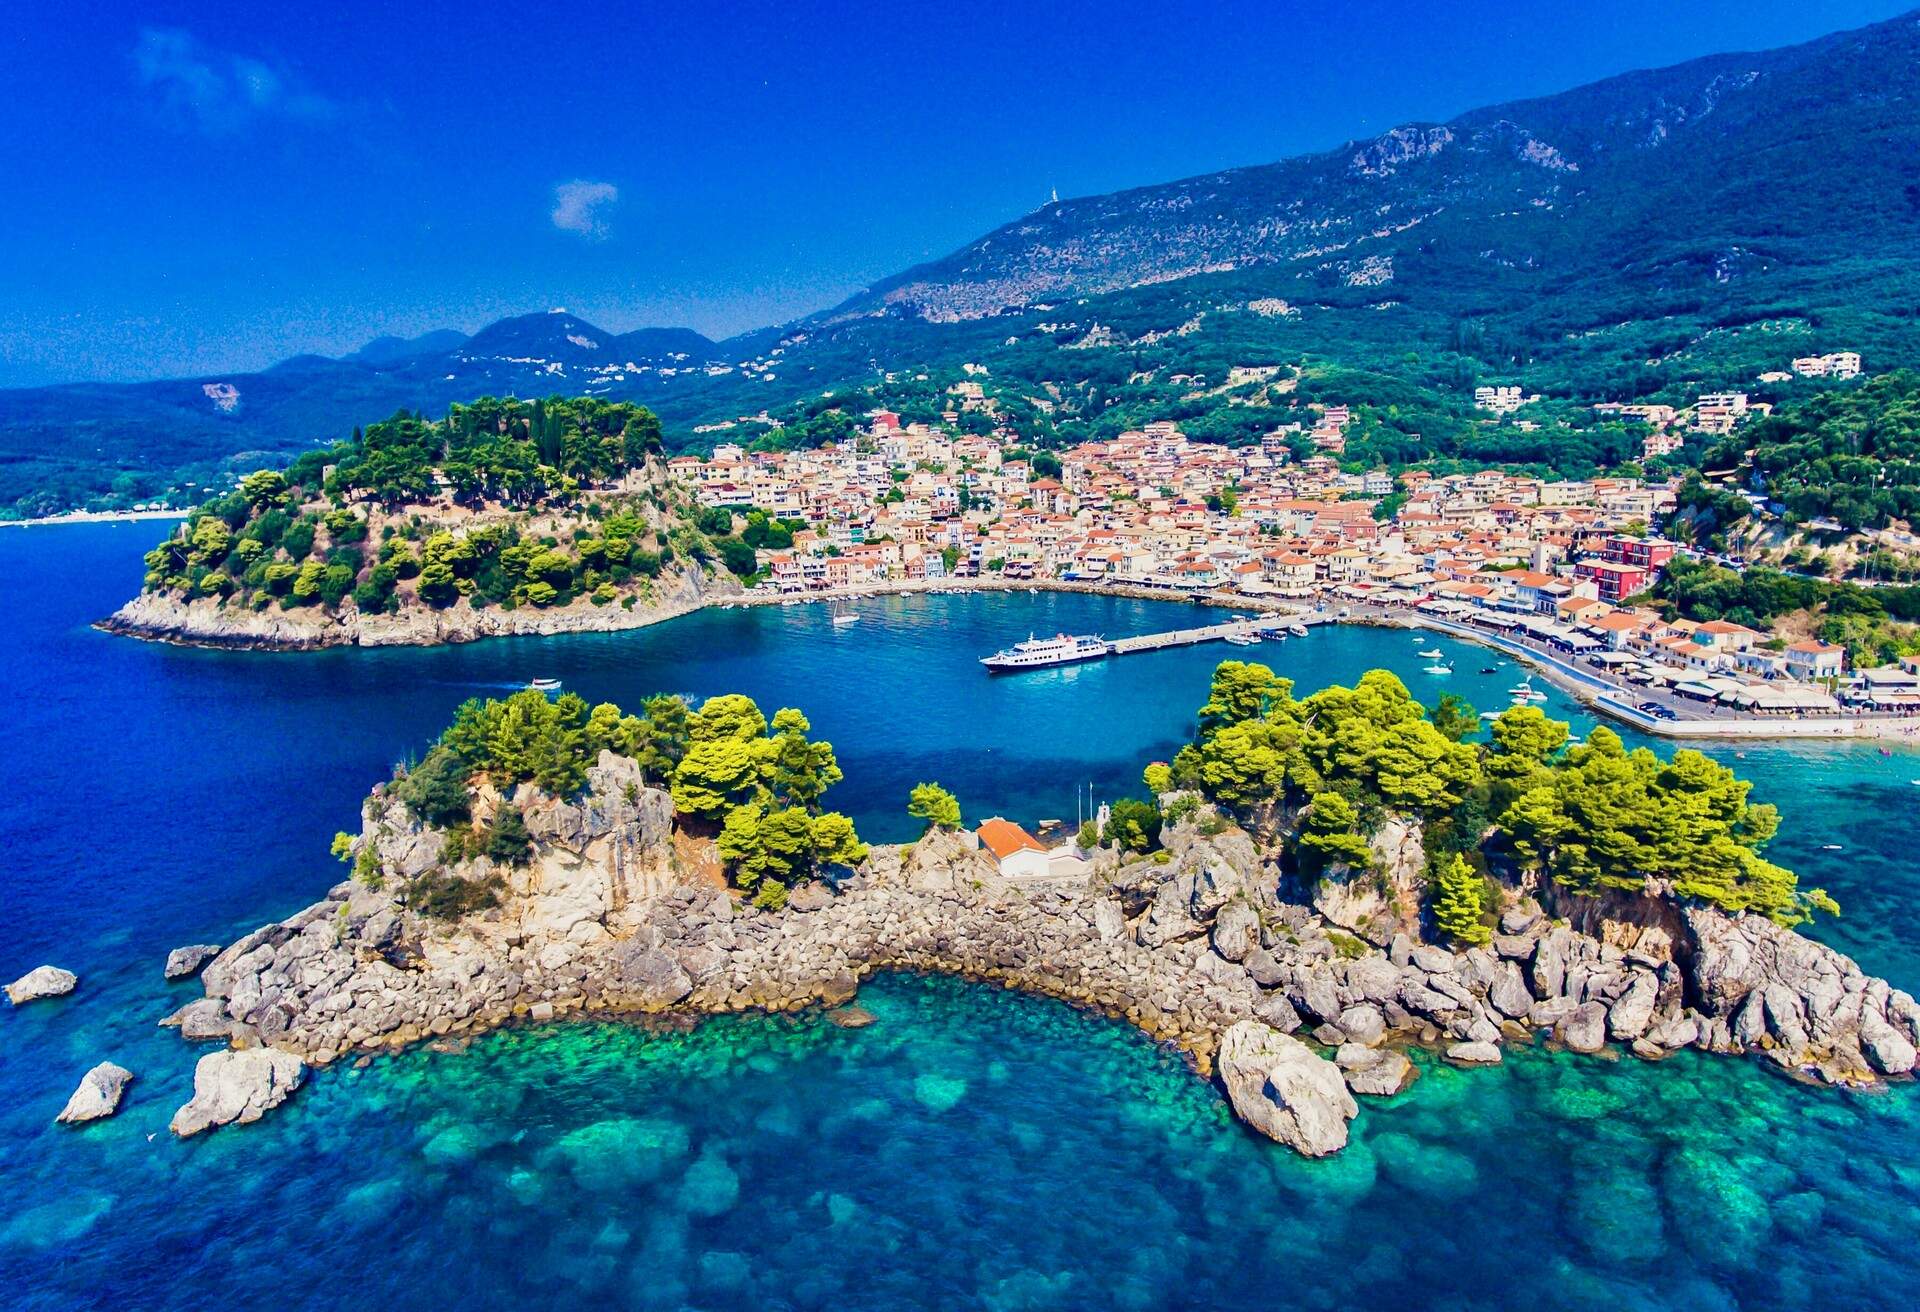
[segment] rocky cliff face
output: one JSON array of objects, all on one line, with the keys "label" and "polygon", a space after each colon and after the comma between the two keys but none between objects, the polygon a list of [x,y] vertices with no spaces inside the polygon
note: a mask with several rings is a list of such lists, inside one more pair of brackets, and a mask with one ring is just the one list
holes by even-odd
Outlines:
[{"label": "rocky cliff face", "polygon": [[[1312,908],[1279,898],[1279,871],[1239,829],[1208,835],[1189,824],[1168,830],[1168,852],[1102,870],[1080,888],[1041,891],[1009,882],[963,837],[936,833],[909,847],[882,848],[835,883],[802,886],[782,911],[754,910],[676,857],[669,798],[643,782],[633,761],[603,753],[580,800],[565,802],[520,792],[536,852],[522,868],[460,863],[459,878],[503,880],[500,905],[446,924],[403,904],[405,881],[440,864],[443,838],[379,789],[370,800],[355,851],[372,850],[388,877],[380,891],[345,882],[309,909],[233,943],[202,974],[206,997],[172,1017],[186,1036],[273,1047],[320,1066],[357,1051],[554,1015],[783,1009],[849,1000],[863,975],[885,968],[952,972],[1055,996],[1117,1016],[1186,1050],[1203,1072],[1216,1066],[1237,1111],[1256,1129],[1311,1154],[1344,1144],[1352,1092],[1391,1095],[1412,1075],[1400,1047],[1426,1044],[1465,1064],[1499,1061],[1501,1045],[1547,1032],[1568,1048],[1591,1052],[1615,1041],[1650,1059],[1690,1046],[1721,1052],[1757,1052],[1787,1068],[1834,1081],[1863,1082],[1912,1070],[1920,1037],[1920,1007],[1838,954],[1759,919],[1686,909],[1679,938],[1654,924],[1583,934],[1526,904],[1509,910],[1492,945],[1457,954],[1397,931],[1384,951],[1336,945]],[[1337,1065],[1292,1037],[1339,1050]]]},{"label": "rocky cliff face", "polygon": [[687,571],[662,574],[649,598],[628,608],[614,602],[597,606],[582,598],[565,607],[472,608],[463,601],[443,609],[411,604],[396,614],[362,614],[348,599],[333,613],[314,606],[283,610],[273,607],[258,612],[228,605],[215,598],[188,599],[167,593],[141,593],[97,626],[111,633],[180,644],[237,650],[294,651],[340,646],[427,646],[460,643],[498,636],[544,636],[641,628],[699,609],[715,597],[735,595],[742,589],[730,576]]}]

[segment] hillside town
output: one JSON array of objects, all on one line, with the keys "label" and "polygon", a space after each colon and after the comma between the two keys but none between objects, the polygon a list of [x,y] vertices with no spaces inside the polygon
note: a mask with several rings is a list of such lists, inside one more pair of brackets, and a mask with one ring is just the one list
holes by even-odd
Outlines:
[{"label": "hillside town", "polygon": [[[1420,470],[1348,472],[1327,449],[1296,460],[1293,431],[1279,430],[1255,446],[1230,447],[1191,440],[1170,420],[1052,453],[1026,451],[1013,433],[958,435],[881,410],[868,416],[859,439],[814,449],[760,452],[722,443],[710,457],[678,456],[668,463],[704,507],[759,511],[785,529],[758,551],[761,591],[797,596],[951,579],[1041,580],[1258,605],[1380,608],[1527,648],[1620,692],[1647,690],[1643,713],[1671,719],[1675,704],[1761,716],[1831,715],[1846,710],[1920,716],[1920,668],[1913,659],[1882,670],[1852,671],[1843,647],[1810,638],[1788,639],[1729,622],[1669,619],[1643,600],[1682,547],[1648,532],[1675,509],[1677,483],[1623,477],[1552,481],[1496,470],[1438,476]],[[1688,420],[1710,430],[1746,408],[1744,395],[1703,396]],[[1645,416],[1654,432],[1671,431],[1673,416]],[[1332,407],[1312,435],[1345,421]]]}]

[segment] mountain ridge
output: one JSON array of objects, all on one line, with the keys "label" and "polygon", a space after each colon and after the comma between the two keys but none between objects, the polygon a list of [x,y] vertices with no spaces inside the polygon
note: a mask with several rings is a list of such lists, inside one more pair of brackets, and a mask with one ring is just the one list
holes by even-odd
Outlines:
[{"label": "mountain ridge", "polygon": [[1036,435],[1096,432],[1101,418],[1148,408],[1193,417],[1191,398],[1165,381],[1238,363],[1324,359],[1433,392],[1494,375],[1574,397],[1624,399],[1739,383],[1780,359],[1767,331],[1868,353],[1876,368],[1920,360],[1920,275],[1908,270],[1920,241],[1920,186],[1905,163],[1920,155],[1920,12],[1782,50],[1714,55],[1386,132],[1308,155],[1051,204],[808,317],[715,342],[684,328],[611,333],[563,310],[504,318],[473,333],[376,340],[342,358],[298,357],[254,374],[0,391],[0,501],[28,514],[222,478],[244,455],[292,453],[400,408],[431,411],[482,395],[588,394],[648,403],[682,444],[699,428],[889,378],[981,363],[1019,397],[1044,399],[1053,421]]}]

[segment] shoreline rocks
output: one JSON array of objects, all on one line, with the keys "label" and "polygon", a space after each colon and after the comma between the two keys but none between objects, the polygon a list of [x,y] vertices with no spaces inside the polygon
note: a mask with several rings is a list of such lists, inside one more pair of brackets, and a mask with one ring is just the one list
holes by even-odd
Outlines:
[{"label": "shoreline rocks", "polygon": [[164,965],[164,978],[169,981],[177,981],[191,978],[198,974],[205,965],[220,953],[221,947],[216,944],[198,944],[176,948],[170,952]]},{"label": "shoreline rocks", "polygon": [[1348,1124],[1359,1112],[1339,1067],[1314,1053],[1305,1043],[1251,1018],[1232,1025],[1223,1038],[1218,1056],[1218,1076],[1237,1115],[1253,1129],[1308,1156],[1324,1156],[1347,1146]]},{"label": "shoreline rocks", "polygon": [[[909,847],[876,847],[860,868],[800,891],[801,908],[756,910],[714,883],[701,855],[675,838],[670,800],[626,758],[603,752],[578,798],[560,801],[525,787],[513,797],[537,845],[519,868],[470,860],[447,874],[501,882],[500,905],[449,924],[405,905],[406,882],[439,864],[445,838],[376,788],[351,848],[386,872],[382,889],[344,882],[307,910],[243,936],[203,968],[203,997],[167,1018],[189,1038],[215,1038],[322,1066],[350,1055],[487,1030],[520,1018],[709,1014],[846,1005],[865,976],[895,970],[953,974],[1049,996],[1118,1018],[1187,1052],[1199,1074],[1218,1072],[1238,1112],[1264,1133],[1313,1153],[1344,1137],[1351,1092],[1392,1097],[1415,1073],[1401,1048],[1418,1044],[1465,1066],[1497,1063],[1505,1041],[1548,1030],[1573,1051],[1597,1052],[1619,1043],[1652,1060],[1684,1048],[1757,1055],[1803,1076],[1860,1085],[1909,1072],[1920,1057],[1920,1006],[1838,953],[1759,918],[1684,907],[1653,894],[1578,908],[1585,934],[1525,903],[1509,909],[1492,944],[1458,953],[1422,942],[1402,928],[1376,949],[1329,928],[1310,906],[1282,900],[1280,871],[1241,830],[1203,833],[1197,819],[1168,827],[1156,856],[1104,863],[1084,882],[1007,880],[964,836],[935,831]],[[1302,1040],[1307,1033],[1338,1056],[1329,1062]]]},{"label": "shoreline rocks", "polygon": [[32,970],[6,987],[5,991],[11,1004],[17,1006],[33,1001],[70,994],[77,987],[78,977],[70,971],[48,965],[43,965]]},{"label": "shoreline rocks", "polygon": [[196,1063],[193,1098],[175,1113],[168,1128],[182,1139],[223,1125],[251,1123],[286,1100],[303,1082],[306,1065],[295,1055],[271,1047],[209,1053]]},{"label": "shoreline rocks", "polygon": [[119,1109],[126,1087],[134,1078],[131,1072],[111,1062],[101,1062],[86,1072],[78,1086],[56,1118],[59,1123],[78,1124],[112,1116]]},{"label": "shoreline rocks", "polygon": [[616,602],[597,606],[584,598],[564,607],[474,608],[462,602],[441,610],[415,604],[396,614],[361,614],[349,600],[333,613],[316,607],[256,611],[226,606],[220,600],[143,592],[93,626],[112,634],[188,646],[263,652],[319,650],[334,647],[434,646],[459,644],[492,637],[543,636],[638,629],[704,608],[713,598],[739,594],[740,586],[729,577],[689,572],[657,580],[653,598],[628,608]]}]

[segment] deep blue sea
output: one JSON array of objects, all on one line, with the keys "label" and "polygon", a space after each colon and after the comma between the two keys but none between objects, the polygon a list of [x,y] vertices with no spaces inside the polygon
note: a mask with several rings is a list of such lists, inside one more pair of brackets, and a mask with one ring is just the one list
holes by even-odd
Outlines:
[{"label": "deep blue sea", "polygon": [[[0,530],[0,574],[12,598],[0,645],[10,711],[0,758],[0,855],[6,866],[0,980],[47,961],[82,975],[76,994],[0,1014],[0,1308],[797,1308],[1689,1309],[1911,1308],[1920,1242],[1920,1088],[1856,1096],[1795,1087],[1746,1061],[1682,1056],[1659,1066],[1518,1051],[1498,1070],[1429,1068],[1406,1096],[1365,1106],[1347,1152],[1314,1164],[1247,1134],[1178,1059],[1122,1025],[988,988],[905,977],[873,982],[861,994],[878,1024],[845,1032],[814,1018],[727,1018],[681,1034],[602,1024],[516,1028],[450,1053],[422,1050],[317,1074],[290,1104],[259,1124],[176,1143],[165,1122],[189,1093],[195,1051],[153,1022],[198,991],[160,979],[169,947],[230,936],[307,904],[340,876],[326,845],[394,762],[420,752],[459,701],[551,675],[592,700],[735,691],[802,708],[837,749],[847,779],[829,798],[876,840],[908,837],[907,789],[937,778],[977,817],[1073,818],[1079,788],[1120,796],[1186,735],[1220,645],[992,679],[975,658],[1030,632],[1144,632],[1190,622],[1185,607],[1053,594],[870,601],[847,629],[813,606],[710,613],[630,634],[488,642],[457,649],[249,657],[173,649],[105,636],[87,627],[136,587],[152,524]],[[1786,816],[1774,855],[1838,896],[1846,914],[1817,932],[1906,988],[1920,983],[1920,755],[1859,745],[1746,746],[1735,763]],[[1436,680],[1405,633],[1341,629],[1250,651],[1309,689],[1386,665],[1429,700],[1447,687],[1496,709],[1517,672],[1483,650],[1449,643],[1458,674]],[[138,1076],[118,1117],[77,1131],[51,1121],[84,1070],[105,1058]],[[1549,711],[1590,724],[1556,693]]]}]

